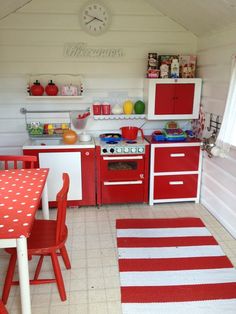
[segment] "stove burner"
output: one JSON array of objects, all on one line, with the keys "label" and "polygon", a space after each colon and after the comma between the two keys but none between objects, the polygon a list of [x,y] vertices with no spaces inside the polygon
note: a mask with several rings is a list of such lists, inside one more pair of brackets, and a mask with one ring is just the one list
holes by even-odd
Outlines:
[{"label": "stove burner", "polygon": [[110,144],[114,145],[119,143],[118,142],[118,141],[108,141],[105,143]]},{"label": "stove burner", "polygon": [[133,140],[129,140],[125,142],[128,144],[136,144],[138,142]]}]

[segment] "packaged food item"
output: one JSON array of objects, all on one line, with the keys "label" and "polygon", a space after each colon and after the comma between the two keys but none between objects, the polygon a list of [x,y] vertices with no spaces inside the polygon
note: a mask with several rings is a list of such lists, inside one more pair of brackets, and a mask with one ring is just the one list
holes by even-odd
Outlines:
[{"label": "packaged food item", "polygon": [[171,78],[179,78],[179,63],[177,59],[173,59],[171,65]]},{"label": "packaged food item", "polygon": [[169,66],[165,63],[163,62],[160,67],[160,77],[163,78],[168,78],[169,76]]},{"label": "packaged food item", "polygon": [[78,94],[78,90],[77,86],[74,86],[70,84],[71,85],[63,85],[61,89],[61,95],[64,96],[77,96]]},{"label": "packaged food item", "polygon": [[166,78],[171,77],[171,66],[172,62],[174,59],[178,61],[179,58],[178,55],[159,55],[158,60],[159,65],[160,69],[160,77],[162,78]]},{"label": "packaged food item", "polygon": [[148,53],[148,60],[147,77],[150,78],[157,78],[159,77],[158,62],[158,54],[156,53]]},{"label": "packaged food item", "polygon": [[196,75],[196,68],[197,56],[195,55],[180,55],[179,57],[180,73],[180,77],[183,78],[194,78]]}]

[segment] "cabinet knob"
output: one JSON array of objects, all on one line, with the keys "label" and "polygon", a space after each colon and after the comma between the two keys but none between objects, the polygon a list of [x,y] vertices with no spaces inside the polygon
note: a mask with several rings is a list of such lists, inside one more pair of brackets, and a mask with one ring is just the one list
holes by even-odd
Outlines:
[{"label": "cabinet knob", "polygon": [[85,155],[88,156],[91,154],[89,152],[85,152]]}]

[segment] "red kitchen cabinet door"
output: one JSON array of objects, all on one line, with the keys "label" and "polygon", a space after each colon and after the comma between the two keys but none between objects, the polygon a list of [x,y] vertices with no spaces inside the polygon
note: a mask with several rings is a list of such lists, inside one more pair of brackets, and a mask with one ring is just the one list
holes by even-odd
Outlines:
[{"label": "red kitchen cabinet door", "polygon": [[155,176],[154,179],[154,199],[177,199],[196,198],[197,194],[198,176],[199,175],[192,174],[190,175],[175,175]]},{"label": "red kitchen cabinet door", "polygon": [[175,85],[174,105],[174,114],[192,114],[193,112],[194,97],[195,85],[193,84],[177,84],[179,85]]},{"label": "red kitchen cabinet door", "polygon": [[199,165],[200,146],[193,146],[185,147],[178,147],[159,147],[155,148],[154,167],[154,172],[166,172],[187,171],[198,171]]},{"label": "red kitchen cabinet door", "polygon": [[174,84],[156,84],[155,103],[155,115],[181,114],[193,114],[193,105],[195,84],[178,84],[172,83]]},{"label": "red kitchen cabinet door", "polygon": [[174,101],[175,85],[173,84],[156,84],[155,99],[155,110],[154,108],[155,115],[160,115],[173,114],[175,110],[174,109]]}]

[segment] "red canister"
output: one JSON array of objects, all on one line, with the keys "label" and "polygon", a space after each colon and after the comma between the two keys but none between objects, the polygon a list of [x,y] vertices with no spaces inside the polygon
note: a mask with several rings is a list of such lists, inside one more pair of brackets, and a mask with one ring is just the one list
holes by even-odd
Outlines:
[{"label": "red canister", "polygon": [[97,102],[93,104],[93,114],[96,115],[101,115],[101,104]]},{"label": "red canister", "polygon": [[52,80],[50,80],[50,81],[47,86],[46,85],[45,91],[48,96],[56,96],[58,93],[58,88]]},{"label": "red canister", "polygon": [[111,105],[108,103],[104,102],[101,106],[101,111],[102,115],[110,115],[111,113]]},{"label": "red canister", "polygon": [[37,79],[30,88],[30,92],[32,96],[42,96],[44,92],[44,88]]}]

